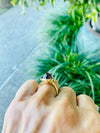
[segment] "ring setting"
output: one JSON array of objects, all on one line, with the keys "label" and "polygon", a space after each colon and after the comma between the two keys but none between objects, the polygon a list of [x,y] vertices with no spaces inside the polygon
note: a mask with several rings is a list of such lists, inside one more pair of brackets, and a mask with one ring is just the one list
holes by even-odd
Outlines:
[{"label": "ring setting", "polygon": [[54,78],[50,75],[52,74],[46,73],[45,73],[43,77],[42,76],[40,80],[41,80],[40,86],[44,84],[49,84],[51,85],[55,88],[57,96],[58,94],[58,88],[55,82],[54,83]]}]

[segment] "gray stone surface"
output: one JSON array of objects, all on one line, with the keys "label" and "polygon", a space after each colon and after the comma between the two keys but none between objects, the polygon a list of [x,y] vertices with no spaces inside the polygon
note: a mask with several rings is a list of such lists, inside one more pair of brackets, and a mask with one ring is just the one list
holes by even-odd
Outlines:
[{"label": "gray stone surface", "polygon": [[14,70],[14,69],[18,67],[19,65],[28,55],[37,44],[35,41],[34,36],[36,36],[35,31],[36,33],[37,25],[38,21],[41,13],[36,11],[37,10],[29,9],[28,8],[27,14],[23,16],[21,14],[21,9],[18,7],[14,7],[16,8],[10,8],[7,12],[0,16],[0,52],[0,75],[3,75],[1,76],[0,77],[0,87],[6,79]]}]

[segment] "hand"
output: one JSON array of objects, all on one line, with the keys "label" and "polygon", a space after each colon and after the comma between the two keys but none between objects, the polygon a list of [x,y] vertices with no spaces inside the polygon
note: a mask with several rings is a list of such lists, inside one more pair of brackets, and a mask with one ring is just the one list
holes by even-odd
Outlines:
[{"label": "hand", "polygon": [[[56,97],[56,92],[54,87],[48,84],[45,84],[38,88],[39,85],[38,85],[37,81],[33,80],[28,80],[30,81],[25,82],[18,91],[15,97],[6,112],[4,122],[3,129],[2,133],[100,133],[100,114],[98,113],[98,109],[91,98],[89,96],[83,95],[79,95],[77,98],[74,90],[68,87],[62,87],[59,91],[58,97],[57,95]],[[57,81],[55,81],[57,86],[59,86],[58,85]]]}]

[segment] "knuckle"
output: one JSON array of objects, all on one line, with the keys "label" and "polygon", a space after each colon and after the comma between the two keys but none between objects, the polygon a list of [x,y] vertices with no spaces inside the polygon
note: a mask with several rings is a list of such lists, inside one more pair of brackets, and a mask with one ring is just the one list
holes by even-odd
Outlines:
[{"label": "knuckle", "polygon": [[61,91],[59,94],[60,99],[61,99],[65,98],[66,102],[72,102],[76,100],[76,96],[75,92],[72,88],[68,87],[63,87],[62,86]]},{"label": "knuckle", "polygon": [[30,85],[36,83],[37,84],[39,83],[35,80],[28,80],[24,83],[27,85]]},{"label": "knuckle", "polygon": [[85,94],[81,94],[77,97],[84,98],[82,97],[87,98],[89,97],[89,96]]},{"label": "knuckle", "polygon": [[61,91],[64,91],[65,93],[70,92],[71,93],[75,93],[75,92],[72,88],[64,86],[64,87],[61,88]]},{"label": "knuckle", "polygon": [[88,101],[86,100],[93,101],[91,97],[87,95],[83,94],[82,94],[77,97],[80,99],[82,99]]}]

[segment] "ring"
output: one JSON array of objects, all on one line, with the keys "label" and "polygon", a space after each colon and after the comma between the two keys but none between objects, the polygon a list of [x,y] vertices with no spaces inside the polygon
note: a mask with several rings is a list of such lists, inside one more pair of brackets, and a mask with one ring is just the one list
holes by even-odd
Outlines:
[{"label": "ring", "polygon": [[48,84],[52,85],[55,89],[58,96],[58,88],[55,83],[54,81],[54,77],[53,79],[51,75],[52,74],[46,73],[45,74],[43,77],[42,76],[40,80],[42,81],[40,84],[40,86],[44,84]]}]

